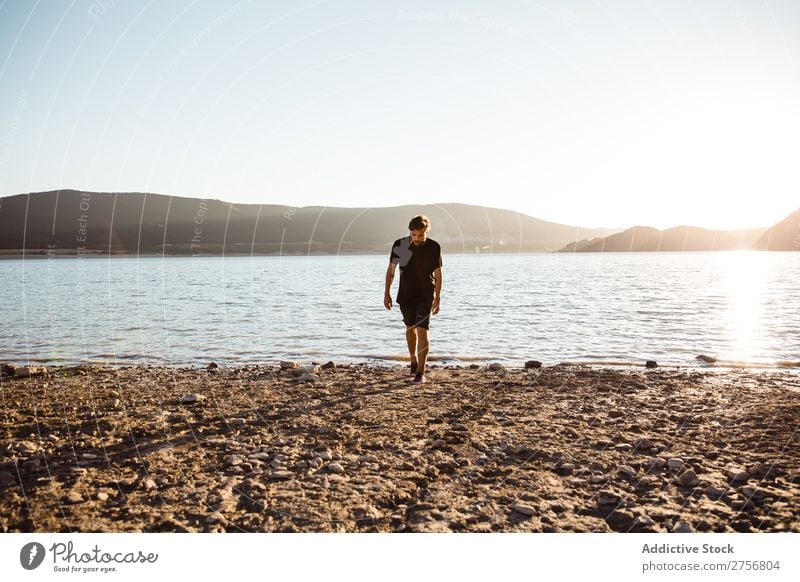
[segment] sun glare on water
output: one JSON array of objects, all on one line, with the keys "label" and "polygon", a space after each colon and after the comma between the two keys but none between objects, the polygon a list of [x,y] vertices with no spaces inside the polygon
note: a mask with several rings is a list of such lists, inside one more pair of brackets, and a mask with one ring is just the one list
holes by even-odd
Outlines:
[{"label": "sun glare on water", "polygon": [[759,353],[763,352],[765,347],[758,344],[757,338],[761,335],[758,330],[762,320],[763,310],[762,296],[765,288],[769,265],[763,254],[756,251],[737,251],[722,254],[723,268],[723,289],[726,294],[728,304],[724,322],[729,334],[731,348],[730,359],[742,362],[751,362],[757,359]]}]

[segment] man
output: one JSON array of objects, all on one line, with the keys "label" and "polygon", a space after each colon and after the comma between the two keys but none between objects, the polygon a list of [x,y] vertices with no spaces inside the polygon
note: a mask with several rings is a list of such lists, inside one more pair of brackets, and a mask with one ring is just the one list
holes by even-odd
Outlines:
[{"label": "man", "polygon": [[398,264],[401,272],[396,301],[400,307],[406,327],[406,336],[411,362],[410,368],[416,384],[426,382],[425,372],[429,349],[428,331],[431,314],[438,314],[440,307],[442,280],[441,265],[442,267],[441,248],[437,242],[427,237],[430,227],[430,220],[424,215],[418,215],[409,222],[410,236],[396,240],[393,245],[387,270],[385,284],[384,306],[388,309],[392,308],[390,289]]}]

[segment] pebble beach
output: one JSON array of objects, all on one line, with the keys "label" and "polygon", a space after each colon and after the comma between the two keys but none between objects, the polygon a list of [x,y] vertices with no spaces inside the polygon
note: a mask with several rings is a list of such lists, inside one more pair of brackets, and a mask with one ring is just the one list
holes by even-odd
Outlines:
[{"label": "pebble beach", "polygon": [[530,368],[431,366],[426,384],[413,384],[406,367],[335,363],[302,365],[284,364],[191,368],[86,366],[25,368],[3,365],[0,380],[0,532],[800,532],[800,376],[796,370],[687,369],[556,365]]}]

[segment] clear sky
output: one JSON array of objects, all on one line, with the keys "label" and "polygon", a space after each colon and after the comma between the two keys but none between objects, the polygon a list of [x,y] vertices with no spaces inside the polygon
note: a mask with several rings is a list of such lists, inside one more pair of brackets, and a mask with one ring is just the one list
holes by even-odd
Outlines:
[{"label": "clear sky", "polygon": [[717,228],[768,226],[800,207],[800,4],[791,0],[408,1],[242,1],[24,0],[0,0],[0,196],[68,187],[96,191],[142,191],[243,202],[343,206],[387,206],[411,203],[460,202],[514,209],[539,218],[585,227],[672,226],[687,224]]}]

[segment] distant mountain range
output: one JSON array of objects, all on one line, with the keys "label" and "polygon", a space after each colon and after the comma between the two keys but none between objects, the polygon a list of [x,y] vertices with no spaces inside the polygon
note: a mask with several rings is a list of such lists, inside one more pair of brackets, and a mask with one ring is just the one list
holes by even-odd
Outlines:
[{"label": "distant mountain range", "polygon": [[544,221],[509,210],[462,204],[409,205],[387,208],[296,207],[280,205],[235,204],[215,199],[188,198],[146,193],[105,193],[63,190],[0,197],[0,253],[33,255],[86,253],[131,255],[142,254],[203,255],[388,253],[392,241],[407,234],[407,223],[413,215],[424,213],[432,219],[431,235],[448,253],[501,252],[631,252],[731,250],[735,249],[800,250],[800,209],[772,228],[720,231],[684,226],[663,230],[639,226],[622,231],[613,229],[588,229]]},{"label": "distant mountain range", "polygon": [[508,210],[462,204],[411,205],[388,208],[295,207],[278,205],[235,204],[213,199],[187,198],[145,193],[106,193],[60,190],[0,198],[0,252],[7,254],[62,254],[80,253],[210,255],[216,254],[317,254],[388,253],[393,240],[408,234],[408,222],[416,214],[425,213],[432,221],[431,237],[439,242],[446,252],[529,252],[554,251],[580,238],[606,236],[617,231],[610,229],[587,229],[548,222]]},{"label": "distant mountain range", "polygon": [[678,251],[704,251],[750,249],[766,230],[765,228],[734,231],[718,231],[686,226],[680,226],[661,231],[650,227],[638,226],[606,237],[602,237],[570,243],[558,252],[655,252]]},{"label": "distant mountain range", "polygon": [[773,227],[727,231],[712,230],[688,226],[680,226],[661,231],[652,227],[638,226],[603,237],[582,240],[570,243],[558,252],[647,252],[742,250],[746,249],[792,251],[800,250],[800,209]]}]

